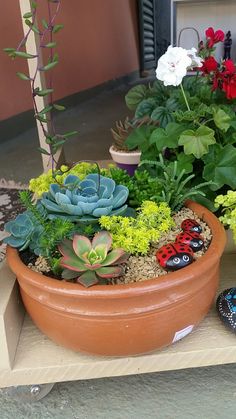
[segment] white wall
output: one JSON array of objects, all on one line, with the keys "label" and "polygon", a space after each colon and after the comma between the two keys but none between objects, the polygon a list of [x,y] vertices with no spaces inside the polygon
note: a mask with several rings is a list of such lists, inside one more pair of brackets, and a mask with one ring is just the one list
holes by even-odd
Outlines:
[{"label": "white wall", "polygon": [[[221,29],[226,33],[229,29],[231,32],[233,42],[231,52],[231,58],[236,62],[236,0],[224,0],[200,1],[190,0],[189,2],[183,3],[176,3],[176,25],[177,31],[176,41],[181,29],[187,26],[191,26],[197,29],[200,35],[200,39],[205,40],[205,29],[211,26],[216,30]],[[186,30],[181,34],[180,46],[188,49],[193,46],[197,47],[197,38],[194,31]],[[217,47],[216,54],[216,58],[219,59],[223,56],[223,43],[220,43]]]}]

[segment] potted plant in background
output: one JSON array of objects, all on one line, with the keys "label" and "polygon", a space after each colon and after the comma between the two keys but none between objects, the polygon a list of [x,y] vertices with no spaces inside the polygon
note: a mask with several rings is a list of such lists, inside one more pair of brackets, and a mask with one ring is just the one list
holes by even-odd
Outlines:
[{"label": "potted plant in background", "polygon": [[[112,128],[111,131],[114,142],[109,149],[109,151],[113,160],[119,168],[126,170],[130,176],[133,176],[135,171],[137,168],[140,161],[141,152],[137,146],[131,149],[126,145],[126,141],[129,136],[136,128],[140,128],[145,124],[145,131],[148,129],[148,132],[155,127],[159,123],[151,121],[149,117],[146,116],[142,118],[138,118],[131,120],[127,116],[124,122],[120,121],[116,121],[115,128]],[[144,131],[141,135],[145,135]]]},{"label": "potted plant in background", "polygon": [[[10,268],[17,276],[23,301],[28,312],[37,326],[54,341],[72,349],[102,355],[133,355],[148,352],[172,343],[189,333],[207,313],[214,298],[218,283],[220,258],[225,244],[225,232],[218,219],[204,207],[191,201],[185,200],[199,195],[205,196],[201,188],[208,185],[189,185],[193,178],[180,164],[181,158],[168,165],[159,154],[156,161],[145,161],[145,167],[149,168],[136,173],[132,181],[124,170],[117,168],[103,170],[96,166],[76,167],[76,172],[65,173],[68,169],[63,167],[61,171],[56,172],[54,167],[49,173],[30,183],[38,199],[34,200],[29,191],[22,192],[20,196],[26,211],[7,224],[5,229],[10,235],[4,240],[8,244],[7,257]],[[54,140],[46,133],[50,147],[54,150]],[[43,119],[49,108],[40,112],[39,118]],[[10,49],[9,54],[17,57],[16,50]],[[29,24],[30,30],[36,30],[33,21]],[[34,85],[33,95],[40,93]],[[156,128],[148,124],[146,129],[154,130]],[[46,23],[44,25],[53,29],[53,25]],[[35,11],[38,3],[33,2]],[[30,12],[24,19],[30,19]],[[199,246],[204,248],[198,254]],[[202,237],[198,232],[203,229]],[[78,175],[81,170],[84,176]]]}]

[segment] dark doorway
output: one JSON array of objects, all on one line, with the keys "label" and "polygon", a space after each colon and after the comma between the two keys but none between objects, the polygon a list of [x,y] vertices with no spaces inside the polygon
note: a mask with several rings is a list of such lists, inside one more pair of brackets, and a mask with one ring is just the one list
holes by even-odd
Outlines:
[{"label": "dark doorway", "polygon": [[156,68],[158,58],[165,52],[170,42],[171,35],[170,34],[170,10],[171,0],[139,0],[139,23],[140,45],[140,60],[141,74],[152,70]]}]

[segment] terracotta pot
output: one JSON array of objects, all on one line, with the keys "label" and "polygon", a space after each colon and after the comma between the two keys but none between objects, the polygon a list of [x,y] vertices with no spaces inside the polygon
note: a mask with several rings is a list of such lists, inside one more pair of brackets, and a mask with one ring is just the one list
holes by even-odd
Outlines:
[{"label": "terracotta pot", "polygon": [[113,146],[109,147],[109,151],[113,160],[119,168],[120,168],[127,171],[130,176],[133,176],[135,171],[137,168],[140,161],[141,153],[140,151],[132,152],[122,152],[115,150]]},{"label": "terracotta pot", "polygon": [[190,332],[206,315],[214,299],[218,284],[220,258],[224,249],[226,239],[224,229],[215,216],[199,204],[189,202],[188,206],[196,212],[211,228],[213,235],[212,241],[206,253],[194,263],[183,269],[161,277],[128,285],[114,285],[94,286],[88,289],[76,284],[55,280],[34,272],[25,266],[21,261],[15,249],[8,247],[7,254],[9,266],[16,275],[20,285],[21,293],[26,309],[39,329],[56,342],[71,349],[92,354],[122,356],[146,353],[170,344]]}]

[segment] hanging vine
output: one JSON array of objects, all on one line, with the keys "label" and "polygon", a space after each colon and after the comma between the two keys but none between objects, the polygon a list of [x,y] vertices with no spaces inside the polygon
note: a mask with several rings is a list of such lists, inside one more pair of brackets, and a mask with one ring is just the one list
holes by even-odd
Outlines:
[{"label": "hanging vine", "polygon": [[[28,59],[36,60],[35,72],[33,76],[17,71],[17,75],[20,79],[31,82],[31,91],[34,109],[34,116],[39,122],[44,135],[46,144],[49,146],[49,150],[39,147],[39,151],[43,154],[48,155],[51,162],[52,171],[54,171],[56,163],[55,155],[65,142],[67,138],[77,134],[77,131],[73,131],[62,134],[57,133],[54,122],[53,115],[54,110],[61,111],[65,110],[64,106],[54,103],[53,98],[54,91],[53,87],[51,70],[58,64],[58,53],[54,51],[58,43],[54,40],[54,36],[63,28],[64,24],[56,24],[55,21],[61,6],[61,0],[44,0],[47,4],[47,17],[40,19],[40,26],[37,22],[39,1],[35,0],[30,2],[31,6],[31,10],[23,15],[24,20],[29,29],[16,48],[5,48],[4,50],[13,60],[17,57]],[[25,46],[32,31],[38,38],[38,43],[40,50],[35,54],[31,54],[26,51]],[[49,74],[47,87],[43,89],[37,86],[37,77],[40,72],[50,72]],[[43,109],[39,109],[36,99],[36,95],[47,98],[47,104]],[[44,49],[49,51],[47,64],[43,65],[41,61],[41,54]],[[47,122],[47,130],[45,126]]]}]

